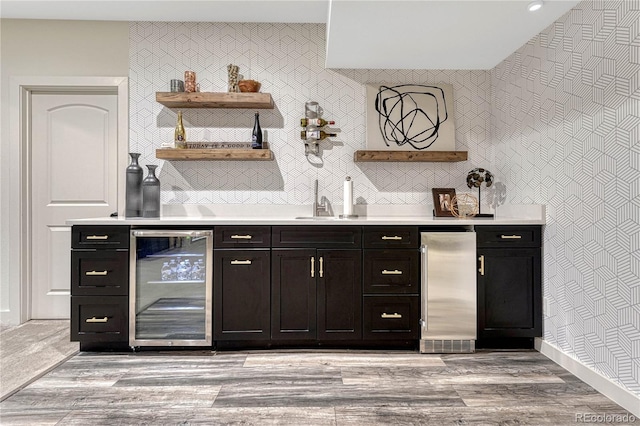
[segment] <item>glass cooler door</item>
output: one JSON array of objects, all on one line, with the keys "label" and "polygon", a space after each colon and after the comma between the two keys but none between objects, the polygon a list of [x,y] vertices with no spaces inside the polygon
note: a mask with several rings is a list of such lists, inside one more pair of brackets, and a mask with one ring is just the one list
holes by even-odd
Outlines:
[{"label": "glass cooler door", "polygon": [[212,260],[213,232],[209,230],[186,231],[154,230],[131,230],[131,240],[129,342],[131,346],[212,346]]}]

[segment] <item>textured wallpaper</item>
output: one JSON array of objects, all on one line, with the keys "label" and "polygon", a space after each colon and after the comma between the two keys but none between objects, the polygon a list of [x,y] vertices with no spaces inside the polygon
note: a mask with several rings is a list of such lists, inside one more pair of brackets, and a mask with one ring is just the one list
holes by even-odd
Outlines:
[{"label": "textured wallpaper", "polygon": [[[313,200],[313,181],[319,178],[320,194],[326,196],[332,204],[342,204],[342,182],[348,174],[354,181],[354,196],[359,204],[431,204],[431,187],[452,187],[466,191],[466,173],[474,167],[488,167],[491,154],[490,71],[365,70],[325,70],[325,26],[314,24],[290,24],[159,23],[137,22],[130,26],[130,149],[142,153],[141,164],[158,163],[163,203],[242,203],[311,204]],[[201,91],[227,91],[227,65],[231,63],[239,65],[241,75],[262,82],[261,91],[271,93],[276,106],[274,110],[260,110],[261,125],[276,159],[270,162],[234,161],[208,161],[186,162],[156,160],[155,151],[163,141],[172,141],[177,112],[155,102],[155,91],[169,91],[169,79],[182,78],[185,70],[195,70]],[[409,83],[449,83],[453,85],[456,132],[456,150],[469,150],[469,161],[456,163],[353,163],[353,151],[366,148],[365,127],[365,84],[370,82]],[[184,122],[190,141],[250,142],[254,111],[238,109],[184,109]],[[324,110],[324,118],[335,120],[340,131],[338,137],[321,143],[322,157],[305,157],[299,124],[306,101],[317,101]]]},{"label": "textured wallpaper", "polygon": [[544,339],[640,396],[640,0],[611,1],[587,1],[583,2],[492,70],[492,133],[494,140],[496,173],[507,182],[506,202],[547,204],[548,218],[544,241],[544,297],[551,303],[544,322]]}]

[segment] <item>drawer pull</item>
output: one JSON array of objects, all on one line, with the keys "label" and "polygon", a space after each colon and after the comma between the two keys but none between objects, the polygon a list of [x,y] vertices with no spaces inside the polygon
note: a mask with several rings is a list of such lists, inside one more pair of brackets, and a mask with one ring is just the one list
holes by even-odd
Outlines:
[{"label": "drawer pull", "polygon": [[400,236],[382,236],[381,239],[384,240],[401,240],[404,239]]},{"label": "drawer pull", "polygon": [[484,255],[482,255],[478,258],[480,262],[480,266],[478,270],[481,276],[484,276],[485,274],[485,268]]},{"label": "drawer pull", "polygon": [[245,239],[249,240],[252,239],[252,235],[231,235],[230,238],[233,239]]},{"label": "drawer pull", "polygon": [[107,323],[108,321],[108,317],[98,318],[94,317],[86,319],[85,322],[88,323]]},{"label": "drawer pull", "polygon": [[397,313],[390,314],[386,313],[382,313],[381,316],[382,319],[401,319],[402,317],[402,315]]},{"label": "drawer pull", "polygon": [[86,238],[86,240],[106,240],[110,237],[107,235],[88,235]]},{"label": "drawer pull", "polygon": [[233,260],[229,263],[231,263],[231,265],[251,265],[252,263],[252,261],[250,260]]},{"label": "drawer pull", "polygon": [[385,270],[387,269],[381,271],[382,276],[383,275],[402,275],[403,273],[402,271],[395,269],[397,270]]},{"label": "drawer pull", "polygon": [[102,271],[98,271],[92,270],[94,271],[89,271],[85,272],[85,275],[88,276],[105,276],[109,273],[108,272],[107,270]]},{"label": "drawer pull", "polygon": [[310,268],[310,272],[311,278],[314,278],[315,276],[315,258],[313,257],[311,257],[310,261],[311,265]]},{"label": "drawer pull", "polygon": [[501,238],[504,239],[520,239],[523,237],[520,235],[501,235]]}]

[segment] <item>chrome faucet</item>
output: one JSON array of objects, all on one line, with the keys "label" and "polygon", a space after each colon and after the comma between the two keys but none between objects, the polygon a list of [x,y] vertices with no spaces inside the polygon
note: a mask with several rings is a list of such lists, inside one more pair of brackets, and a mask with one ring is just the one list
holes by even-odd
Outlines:
[{"label": "chrome faucet", "polygon": [[318,181],[316,178],[314,186],[314,192],[313,215],[315,217],[329,214],[328,213],[328,207],[325,201],[325,197],[322,197],[319,202],[318,195]]}]

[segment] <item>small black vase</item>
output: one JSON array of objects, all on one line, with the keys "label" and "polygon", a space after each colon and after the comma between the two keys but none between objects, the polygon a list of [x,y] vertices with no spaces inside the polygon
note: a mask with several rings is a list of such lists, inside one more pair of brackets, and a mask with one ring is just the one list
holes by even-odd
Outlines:
[{"label": "small black vase", "polygon": [[138,159],[141,154],[139,153],[128,153],[131,157],[131,162],[126,171],[125,213],[125,217],[142,217],[142,191],[143,171],[138,163]]},{"label": "small black vase", "polygon": [[142,201],[143,199],[142,216],[145,218],[160,218],[160,180],[156,177],[155,172],[157,165],[145,165],[148,169],[148,174],[144,179],[142,183]]}]

